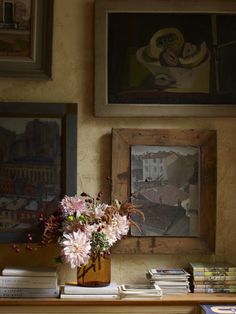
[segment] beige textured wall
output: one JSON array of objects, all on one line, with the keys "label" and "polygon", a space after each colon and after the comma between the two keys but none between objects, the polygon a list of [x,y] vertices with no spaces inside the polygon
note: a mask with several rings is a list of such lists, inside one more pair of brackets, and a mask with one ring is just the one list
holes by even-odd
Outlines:
[{"label": "beige textured wall", "polygon": [[[111,129],[124,127],[157,128],[185,128],[216,129],[218,133],[218,154],[217,221],[216,254],[211,256],[141,255],[112,255],[112,279],[118,282],[138,282],[144,280],[144,273],[147,268],[158,266],[187,266],[189,261],[207,260],[226,260],[236,263],[236,247],[235,243],[236,233],[236,167],[235,163],[236,149],[235,141],[236,127],[236,118],[97,118],[93,117],[93,0],[55,0],[54,19],[53,54],[53,80],[47,81],[20,80],[0,78],[0,101],[57,102],[78,102],[78,192],[85,190],[93,194],[102,189],[108,197],[109,191],[105,178],[111,174]],[[11,264],[18,265],[22,264],[29,265],[52,265],[58,249],[54,246],[32,253],[26,253],[23,248],[21,254],[14,254],[9,245],[3,244],[0,248],[0,267]],[[59,266],[61,282],[75,279],[75,271],[70,270],[68,266]]]}]

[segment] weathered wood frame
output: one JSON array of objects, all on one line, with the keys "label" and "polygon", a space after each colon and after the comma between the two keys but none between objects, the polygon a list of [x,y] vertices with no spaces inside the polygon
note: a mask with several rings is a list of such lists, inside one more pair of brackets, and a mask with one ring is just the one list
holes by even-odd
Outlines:
[{"label": "weathered wood frame", "polygon": [[216,184],[217,138],[215,130],[200,130],[138,129],[125,129],[113,129],[112,136],[112,199],[116,198],[122,201],[126,201],[130,194],[130,149],[132,145],[185,146],[191,146],[198,147],[200,152],[200,227],[199,237],[165,237],[161,236],[157,237],[129,237],[125,240],[118,243],[114,248],[113,253],[146,253],[201,254],[208,254],[215,252],[216,209]]}]

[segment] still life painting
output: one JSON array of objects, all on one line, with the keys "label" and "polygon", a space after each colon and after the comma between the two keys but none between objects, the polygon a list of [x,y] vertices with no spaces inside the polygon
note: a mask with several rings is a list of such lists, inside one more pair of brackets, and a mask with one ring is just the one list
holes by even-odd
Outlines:
[{"label": "still life painting", "polygon": [[111,12],[107,13],[108,21],[108,103],[116,104],[235,104],[236,72],[236,62],[234,57],[236,52],[236,15],[219,13],[162,13],[140,12]]}]

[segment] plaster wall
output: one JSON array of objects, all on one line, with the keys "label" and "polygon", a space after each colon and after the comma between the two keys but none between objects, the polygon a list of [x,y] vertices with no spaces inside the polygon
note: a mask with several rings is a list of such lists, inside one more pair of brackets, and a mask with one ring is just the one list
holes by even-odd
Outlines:
[{"label": "plaster wall", "polygon": [[[53,53],[52,80],[47,81],[5,78],[0,78],[0,101],[45,102],[71,102],[78,103],[78,157],[77,180],[78,192],[86,191],[92,194],[102,190],[108,198],[109,188],[105,178],[111,174],[111,129],[124,127],[135,128],[180,128],[213,129],[217,130],[218,138],[217,168],[218,172],[217,185],[217,218],[216,253],[212,255],[199,256],[177,255],[118,255],[112,254],[112,280],[119,282],[139,282],[145,279],[145,270],[152,267],[162,266],[186,267],[189,261],[204,261],[225,260],[236,264],[236,248],[235,244],[236,234],[236,167],[235,163],[236,149],[235,141],[236,127],[236,118],[101,118],[93,117],[93,69],[94,61],[93,30],[94,0],[55,0],[54,13]],[[53,265],[58,248],[54,246],[34,252],[24,252],[23,245],[21,254],[15,254],[8,243],[0,246],[0,268],[6,265]],[[75,279],[75,270],[71,270],[68,265],[59,266],[61,282]]]}]

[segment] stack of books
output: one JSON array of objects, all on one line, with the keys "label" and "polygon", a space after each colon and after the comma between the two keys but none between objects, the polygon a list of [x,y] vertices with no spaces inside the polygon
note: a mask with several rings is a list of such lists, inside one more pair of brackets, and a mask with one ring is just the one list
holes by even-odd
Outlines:
[{"label": "stack of books", "polygon": [[65,299],[99,299],[97,300],[106,299],[118,299],[120,298],[118,290],[118,285],[115,283],[111,283],[107,286],[101,287],[85,287],[79,286],[75,283],[66,283],[62,289],[60,296],[60,298]]},{"label": "stack of books", "polygon": [[147,279],[151,282],[158,285],[161,289],[163,291],[163,295],[174,294],[186,294],[191,291],[190,290],[190,286],[189,282],[190,274],[183,269],[150,269],[146,274]]},{"label": "stack of books", "polygon": [[163,294],[162,291],[158,285],[150,283],[151,284],[128,284],[120,285],[119,288],[120,297],[123,298],[135,298],[133,299],[141,298],[145,298],[150,299],[148,298],[155,299],[159,299],[161,298]]},{"label": "stack of books", "polygon": [[4,298],[54,298],[59,297],[59,288],[57,280],[57,274],[56,269],[52,268],[32,267],[5,267],[2,271],[0,278],[0,297]]},{"label": "stack of books", "polygon": [[194,293],[236,293],[236,266],[233,266],[220,263],[211,264],[207,263],[190,263],[190,271],[192,275],[192,289]]}]

